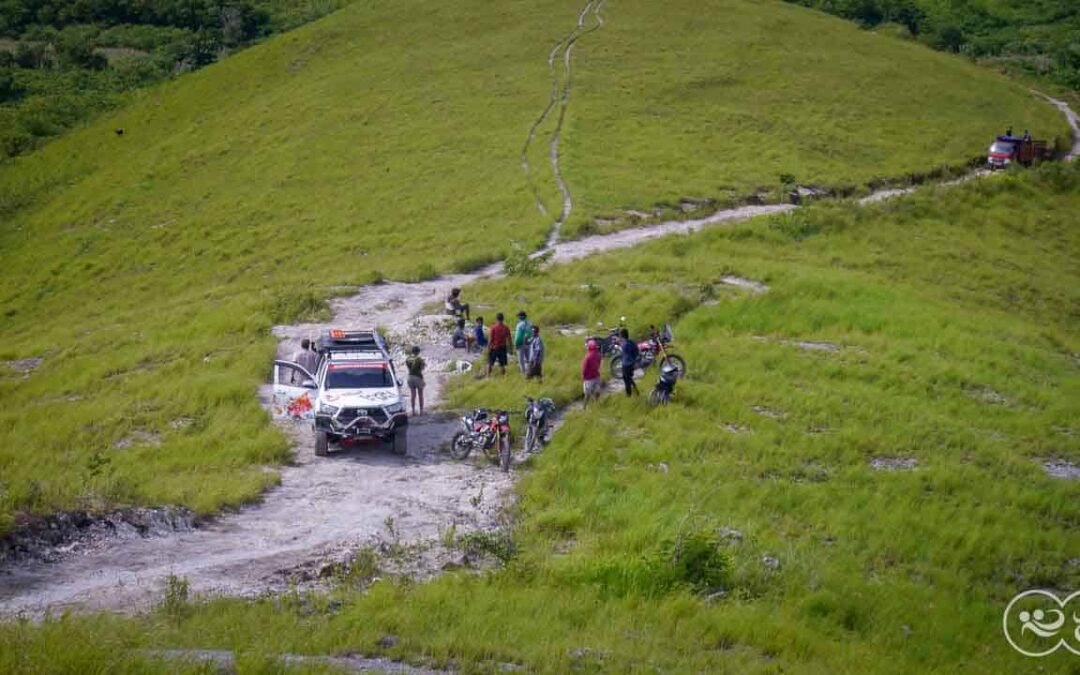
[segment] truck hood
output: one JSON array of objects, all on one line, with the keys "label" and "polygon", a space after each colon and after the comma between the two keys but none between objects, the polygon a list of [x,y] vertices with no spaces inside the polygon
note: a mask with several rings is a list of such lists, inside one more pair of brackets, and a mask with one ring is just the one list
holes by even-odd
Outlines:
[{"label": "truck hood", "polygon": [[397,388],[368,389],[336,389],[323,392],[320,398],[321,402],[338,407],[382,407],[400,401],[400,395]]}]

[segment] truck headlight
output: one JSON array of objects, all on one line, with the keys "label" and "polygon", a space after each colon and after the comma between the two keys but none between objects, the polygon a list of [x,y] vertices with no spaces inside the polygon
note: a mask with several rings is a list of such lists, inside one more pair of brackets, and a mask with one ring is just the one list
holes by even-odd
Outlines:
[{"label": "truck headlight", "polygon": [[403,402],[399,402],[386,406],[385,410],[388,415],[391,415],[399,413],[404,412],[405,408]]},{"label": "truck headlight", "polygon": [[322,402],[319,406],[318,411],[320,414],[329,415],[331,416],[337,413],[339,409],[337,406],[330,405]]}]

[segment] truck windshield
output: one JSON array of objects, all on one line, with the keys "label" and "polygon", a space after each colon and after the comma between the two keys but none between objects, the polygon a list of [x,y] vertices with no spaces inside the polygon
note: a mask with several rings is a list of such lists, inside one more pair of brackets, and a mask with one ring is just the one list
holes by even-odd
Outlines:
[{"label": "truck windshield", "polygon": [[994,143],[991,147],[990,152],[1000,154],[1012,154],[1014,150],[1014,144],[999,141]]},{"label": "truck windshield", "polygon": [[326,375],[325,389],[348,389],[385,388],[394,386],[394,382],[388,369],[384,367],[365,367],[345,368],[331,366]]}]

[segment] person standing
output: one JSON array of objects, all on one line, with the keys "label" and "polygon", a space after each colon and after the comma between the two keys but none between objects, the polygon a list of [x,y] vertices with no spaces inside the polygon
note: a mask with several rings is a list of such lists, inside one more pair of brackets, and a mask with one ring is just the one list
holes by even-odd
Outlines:
[{"label": "person standing", "polygon": [[636,343],[629,338],[628,330],[624,328],[620,334],[622,338],[622,355],[621,359],[622,369],[622,377],[625,387],[626,394],[628,397],[638,392],[634,378],[634,373],[639,356],[639,349]]},{"label": "person standing", "polygon": [[419,414],[423,415],[424,403],[424,395],[423,391],[425,385],[423,373],[426,366],[424,359],[419,355],[421,350],[419,346],[413,346],[411,350],[411,354],[406,360],[406,365],[408,372],[408,384],[410,391],[410,402],[413,415],[417,414],[417,398],[419,398]]},{"label": "person standing", "polygon": [[523,310],[516,314],[519,320],[515,327],[514,340],[514,346],[517,350],[519,370],[527,376],[528,372],[530,342],[533,336],[532,327],[527,318],[527,313]]},{"label": "person standing", "polygon": [[588,340],[587,345],[587,352],[582,362],[581,370],[583,383],[584,404],[586,408],[590,400],[598,400],[602,389],[601,372],[601,357],[599,348],[595,340]]},{"label": "person standing", "polygon": [[474,328],[474,342],[478,351],[482,352],[487,345],[488,341],[485,331],[485,327],[483,323],[483,317],[479,316],[476,321]]},{"label": "person standing", "polygon": [[488,349],[488,357],[487,374],[490,376],[494,363],[499,362],[501,374],[505,375],[508,358],[508,352],[512,346],[510,330],[504,322],[504,316],[501,312],[496,315],[496,321],[490,328],[490,341]]},{"label": "person standing", "polygon": [[527,362],[526,379],[537,378],[540,382],[544,381],[542,372],[545,355],[545,346],[540,334],[540,327],[533,325],[531,328],[531,337],[527,345],[528,353]]},{"label": "person standing", "polygon": [[[305,338],[301,340],[301,347],[298,351],[294,353],[293,362],[302,367],[314,378],[317,367],[317,356],[311,348],[311,343],[309,339]],[[295,382],[296,377],[302,375],[297,371],[293,370],[294,378],[294,384],[302,384],[302,382]]]}]

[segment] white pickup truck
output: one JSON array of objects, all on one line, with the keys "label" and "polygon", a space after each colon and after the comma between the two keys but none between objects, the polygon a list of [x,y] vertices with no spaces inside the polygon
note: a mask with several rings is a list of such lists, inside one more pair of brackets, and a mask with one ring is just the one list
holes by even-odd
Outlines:
[{"label": "white pickup truck", "polygon": [[391,444],[395,454],[407,453],[408,419],[393,361],[381,335],[375,330],[353,331],[333,330],[320,338],[317,345],[317,368],[312,373],[299,364],[287,361],[275,361],[273,380],[273,413],[275,418],[312,419],[315,433],[315,455],[326,456],[331,442],[339,445],[367,438],[377,438]]}]

